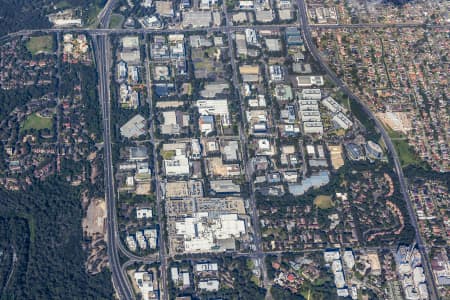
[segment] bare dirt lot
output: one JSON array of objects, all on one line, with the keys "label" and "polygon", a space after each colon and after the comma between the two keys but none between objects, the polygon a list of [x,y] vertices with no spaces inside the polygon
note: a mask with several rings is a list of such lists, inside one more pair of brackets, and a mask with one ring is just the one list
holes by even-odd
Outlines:
[{"label": "bare dirt lot", "polygon": [[100,233],[104,234],[104,223],[106,216],[106,202],[102,199],[93,199],[90,203],[87,209],[86,216],[83,220],[83,229],[87,236],[92,236],[96,234],[96,233]]},{"label": "bare dirt lot", "polygon": [[[88,253],[88,257],[85,264],[87,272],[94,274],[101,272],[102,269],[107,266],[108,262],[106,243],[105,221],[106,219],[106,203],[104,199],[99,198],[97,199],[90,199],[86,212],[86,215],[82,222],[83,230],[86,240],[84,247]],[[83,197],[83,202],[86,202],[87,197]]]}]

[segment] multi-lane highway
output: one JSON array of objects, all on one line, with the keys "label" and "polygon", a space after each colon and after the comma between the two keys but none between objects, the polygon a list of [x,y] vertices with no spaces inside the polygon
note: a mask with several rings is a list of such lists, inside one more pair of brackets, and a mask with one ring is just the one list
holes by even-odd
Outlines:
[{"label": "multi-lane highway", "polygon": [[354,94],[343,82],[322,58],[312,39],[310,27],[308,21],[305,0],[297,0],[299,12],[300,25],[302,30],[305,45],[311,54],[335,84],[339,88],[353,101],[357,102],[361,106],[368,117],[373,120],[376,127],[381,134],[394,163],[394,167],[400,183],[400,190],[406,204],[411,223],[414,228],[416,237],[416,242],[419,250],[422,256],[424,270],[427,280],[431,299],[438,299],[438,295],[436,286],[431,269],[428,255],[426,251],[426,247],[421,236],[417,222],[416,216],[408,192],[407,183],[405,178],[403,172],[399,158],[393,143],[389,135],[379,120],[375,116],[367,104]]},{"label": "multi-lane highway", "polygon": [[107,207],[107,245],[109,260],[112,276],[113,284],[117,294],[120,299],[134,299],[133,293],[126,275],[122,272],[117,245],[118,238],[116,206],[115,198],[113,169],[111,143],[111,134],[110,117],[111,113],[109,87],[109,69],[108,65],[109,57],[108,53],[109,49],[108,36],[97,36],[93,41],[98,77],[98,86],[99,98],[101,105],[103,122],[104,158],[105,196]]},{"label": "multi-lane highway", "polygon": [[[109,63],[111,60],[109,38],[107,35],[93,35],[93,44],[98,76],[99,100],[101,101],[103,125],[104,159],[105,197],[107,205],[107,245],[110,267],[112,275],[113,286],[119,299],[135,299],[132,285],[131,287],[125,268],[121,266],[119,254],[119,250],[123,249],[124,254],[129,257],[134,255],[130,254],[123,246],[118,233],[116,203],[114,181],[114,173],[112,157],[111,130],[111,126],[110,119],[111,115],[110,86],[110,67]],[[105,5],[103,9],[98,16],[99,26],[100,30],[108,28],[111,15],[116,0],[109,0]]]},{"label": "multi-lane highway", "polygon": [[117,1],[118,0],[108,0],[107,2],[101,11],[98,16],[99,28],[107,28],[109,27],[110,19],[112,14],[112,10],[113,10]]},{"label": "multi-lane highway", "polygon": [[[161,299],[167,299],[167,255],[164,237],[163,204],[160,186],[161,182],[158,166],[152,112],[151,87],[148,52],[145,63],[147,80],[148,103],[150,110],[150,141],[153,145],[154,168],[153,173],[155,182],[157,202],[157,211],[160,223],[160,252],[143,258],[131,253],[125,248],[118,235],[115,192],[111,145],[111,126],[110,121],[111,107],[109,90],[110,70],[109,62],[111,61],[109,39],[109,34],[143,34],[156,32],[160,34],[183,33],[195,32],[201,30],[208,32],[224,32],[228,35],[231,68],[233,72],[231,76],[233,85],[237,89],[238,99],[240,103],[241,116],[244,116],[245,107],[240,95],[236,63],[234,55],[233,32],[251,27],[256,30],[278,30],[284,27],[294,25],[268,25],[240,26],[232,25],[224,8],[226,22],[224,26],[219,26],[200,29],[179,29],[175,28],[161,29],[108,29],[109,23],[113,8],[117,0],[109,0],[98,16],[99,28],[59,28],[28,30],[23,30],[0,38],[0,42],[12,37],[32,35],[38,33],[50,33],[81,32],[89,34],[93,37],[94,54],[97,67],[99,84],[99,98],[101,102],[104,146],[105,198],[107,202],[107,225],[108,237],[107,241],[109,260],[114,288],[119,299],[134,299],[134,294],[126,273],[126,267],[135,262],[149,263],[157,261],[161,262]],[[417,244],[424,261],[424,268],[429,284],[431,299],[437,299],[437,291],[433,278],[425,246],[419,231],[415,214],[408,193],[407,184],[393,143],[383,126],[376,118],[368,106],[355,95],[338,77],[322,58],[312,39],[311,28],[348,28],[400,28],[426,26],[433,28],[450,28],[450,24],[442,25],[427,25],[414,23],[386,24],[370,23],[372,24],[318,25],[309,24],[304,0],[297,0],[299,13],[298,17],[306,47],[314,58],[336,85],[354,101],[358,102],[369,117],[373,119],[384,140],[393,160],[395,169],[399,179],[401,192],[406,203],[411,222],[415,230]],[[251,192],[249,204],[253,227],[255,251],[251,253],[242,253],[241,255],[259,259],[265,287],[269,287],[269,283],[266,271],[264,257],[265,253],[262,249],[259,219],[254,196]],[[242,140],[243,149],[242,153],[246,179],[253,190],[251,166],[246,148],[247,144],[244,124],[242,119],[239,125],[239,135]],[[119,258],[119,251],[131,260],[122,266]]]}]

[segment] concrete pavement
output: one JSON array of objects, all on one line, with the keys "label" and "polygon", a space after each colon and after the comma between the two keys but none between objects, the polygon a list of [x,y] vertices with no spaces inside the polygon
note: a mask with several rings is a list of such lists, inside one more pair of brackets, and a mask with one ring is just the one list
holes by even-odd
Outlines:
[{"label": "concrete pavement", "polygon": [[126,275],[122,271],[118,251],[117,241],[118,239],[116,205],[114,194],[114,177],[112,161],[111,138],[110,117],[111,113],[110,103],[109,84],[108,49],[109,45],[107,36],[100,36],[93,39],[94,50],[98,76],[99,88],[99,99],[101,103],[104,147],[104,164],[105,186],[105,198],[107,205],[107,233],[108,231],[107,245],[109,260],[112,276],[113,285],[119,298],[122,299],[134,299],[134,295]]}]

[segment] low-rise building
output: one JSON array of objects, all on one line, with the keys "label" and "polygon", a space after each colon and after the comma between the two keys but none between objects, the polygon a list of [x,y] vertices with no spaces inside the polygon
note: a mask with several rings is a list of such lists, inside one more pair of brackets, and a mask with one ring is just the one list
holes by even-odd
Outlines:
[{"label": "low-rise building", "polygon": [[176,234],[183,238],[184,253],[207,252],[233,250],[235,249],[235,239],[246,233],[246,228],[245,221],[238,218],[238,214],[221,214],[217,215],[217,213],[211,214],[207,212],[203,212],[199,213],[195,213],[191,216],[175,222]]},{"label": "low-rise building", "polygon": [[155,284],[154,280],[153,275],[152,273],[146,272],[137,271],[134,273],[134,277],[137,287],[138,287],[143,300],[154,300],[158,299],[157,290],[156,286],[157,288],[157,284]]},{"label": "low-rise building", "polygon": [[183,26],[184,28],[191,27],[196,28],[205,27],[209,27],[211,24],[212,20],[212,16],[211,11],[191,11],[183,13],[182,27]]},{"label": "low-rise building", "polygon": [[126,123],[120,128],[120,132],[123,137],[130,138],[136,138],[144,134],[145,132],[146,125],[146,121],[144,117],[143,117],[139,114],[137,114]]},{"label": "low-rise building", "polygon": [[189,176],[190,173],[189,162],[188,158],[183,154],[177,151],[177,153],[170,159],[165,159],[164,162],[164,168],[166,176]]},{"label": "low-rise building", "polygon": [[283,81],[284,79],[284,73],[283,68],[279,65],[270,65],[269,68],[269,72],[271,81]]},{"label": "low-rise building", "polygon": [[297,76],[296,78],[298,87],[307,87],[318,86],[322,86],[324,85],[324,81],[322,76]]},{"label": "low-rise building", "polygon": [[289,101],[293,99],[293,95],[291,86],[289,85],[283,84],[279,84],[275,86],[274,95],[275,93],[275,98],[279,101]]},{"label": "low-rise building", "polygon": [[228,100],[213,99],[215,100],[197,100],[196,105],[199,111],[200,115],[206,116],[207,115],[219,117],[221,121],[221,124],[225,127],[229,127],[231,124],[228,106]]},{"label": "low-rise building", "polygon": [[281,42],[280,39],[272,38],[267,38],[266,40],[265,38],[265,43],[268,50],[268,51],[273,52],[278,52],[282,50],[281,46]]},{"label": "low-rise building", "polygon": [[211,180],[210,183],[210,188],[213,193],[217,195],[223,194],[221,195],[228,194],[238,194],[242,191],[241,190],[239,185],[234,183],[232,180]]},{"label": "low-rise building", "polygon": [[126,242],[128,249],[129,249],[134,252],[135,250],[136,252],[137,246],[136,241],[134,237],[135,236],[129,235],[126,238]]},{"label": "low-rise building", "polygon": [[216,279],[209,279],[207,280],[201,280],[198,285],[198,287],[201,291],[202,290],[210,292],[218,291],[219,289],[219,281]]},{"label": "low-rise building", "polygon": [[337,113],[343,111],[345,111],[344,107],[343,107],[330,96],[326,96],[321,102],[321,104],[325,106],[329,111],[333,113]]},{"label": "low-rise building", "polygon": [[298,94],[299,98],[299,100],[319,100],[322,98],[322,94],[320,89],[302,89],[302,91]]},{"label": "low-rise building", "polygon": [[197,264],[196,264],[194,269],[195,269],[196,272],[214,272],[218,271],[218,264],[216,263],[199,263]]},{"label": "low-rise building", "polygon": [[239,71],[242,77],[242,80],[245,82],[259,82],[260,78],[260,69],[258,65],[242,65],[239,67]]},{"label": "low-rise building", "polygon": [[255,14],[256,18],[257,21],[263,23],[269,23],[273,21],[274,19],[274,14],[273,10],[269,9],[270,10],[256,10]]},{"label": "low-rise building", "polygon": [[346,116],[341,112],[338,112],[332,119],[333,123],[334,123],[341,128],[342,128],[345,130],[347,130],[353,126],[353,122]]},{"label": "low-rise building", "polygon": [[148,151],[146,146],[137,146],[135,147],[129,147],[129,160],[132,161],[140,161],[147,160],[148,158]]},{"label": "low-rise building", "polygon": [[139,207],[137,208],[136,209],[136,218],[139,219],[143,219],[152,218],[152,210],[151,208],[143,207]]}]

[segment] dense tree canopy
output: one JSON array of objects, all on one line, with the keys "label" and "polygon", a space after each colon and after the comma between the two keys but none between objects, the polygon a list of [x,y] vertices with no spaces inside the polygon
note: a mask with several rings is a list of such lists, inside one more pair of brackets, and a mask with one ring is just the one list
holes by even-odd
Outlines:
[{"label": "dense tree canopy", "polygon": [[[110,275],[106,271],[98,275],[92,276],[87,274],[84,267],[85,259],[85,253],[82,248],[83,237],[81,223],[83,212],[80,199],[80,189],[71,186],[56,176],[44,182],[37,182],[26,191],[18,192],[11,192],[0,189],[0,230],[3,223],[7,222],[16,229],[14,236],[10,235],[9,242],[17,244],[21,250],[26,249],[25,254],[19,256],[18,265],[11,282],[6,290],[2,291],[2,298],[25,299],[112,299],[112,290]],[[28,228],[23,224],[27,224]]]},{"label": "dense tree canopy", "polygon": [[[47,17],[48,14],[56,11],[59,4],[63,1],[41,0],[35,0],[31,1],[27,0],[0,0],[0,18],[2,26],[0,26],[0,36],[13,32],[25,29],[31,29],[48,28],[52,26]],[[90,5],[93,4],[100,6],[107,2],[104,0],[64,0],[64,5],[67,7],[79,7],[85,9]]]}]

